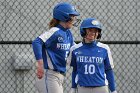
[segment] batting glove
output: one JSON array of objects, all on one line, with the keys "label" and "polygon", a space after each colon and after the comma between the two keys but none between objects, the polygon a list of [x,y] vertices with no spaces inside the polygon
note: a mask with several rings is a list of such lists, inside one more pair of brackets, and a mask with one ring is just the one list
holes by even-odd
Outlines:
[{"label": "batting glove", "polygon": [[113,93],[117,93],[117,91],[112,91],[114,92],[110,92]]},{"label": "batting glove", "polygon": [[76,88],[71,88],[70,93],[76,93]]}]

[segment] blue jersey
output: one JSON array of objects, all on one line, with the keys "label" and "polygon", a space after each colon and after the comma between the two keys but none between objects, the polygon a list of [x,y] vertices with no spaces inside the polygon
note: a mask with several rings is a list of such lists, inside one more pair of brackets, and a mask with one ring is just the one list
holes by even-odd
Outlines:
[{"label": "blue jersey", "polygon": [[34,40],[32,44],[33,45],[34,55],[35,53],[36,60],[43,59],[44,63],[45,70],[46,69],[50,69],[61,72],[65,73],[66,69],[66,59],[69,52],[70,48],[73,44],[73,38],[71,33],[69,29],[66,29],[64,28],[60,25],[56,26],[58,27],[54,27],[52,28],[48,31],[38,37]]},{"label": "blue jersey", "polygon": [[72,55],[71,61],[71,65],[77,74],[76,78],[75,82],[76,81],[79,86],[87,87],[91,87],[102,86],[108,85],[108,82],[106,76],[105,71],[113,68],[114,67],[112,58],[111,54],[110,49],[108,46],[108,45],[98,42],[95,41],[91,43],[81,43],[72,47],[71,57]]}]

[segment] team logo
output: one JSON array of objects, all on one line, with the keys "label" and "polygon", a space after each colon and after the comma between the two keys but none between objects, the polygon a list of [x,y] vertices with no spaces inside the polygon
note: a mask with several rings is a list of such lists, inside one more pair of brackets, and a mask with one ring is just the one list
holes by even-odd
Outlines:
[{"label": "team logo", "polygon": [[74,6],[72,6],[72,10],[74,10],[75,12],[76,8],[75,6]]},{"label": "team logo", "polygon": [[64,38],[63,40],[63,37],[58,37],[58,41],[61,42],[63,42]]},{"label": "team logo", "polygon": [[78,51],[78,54],[82,54],[82,52],[80,51]]},{"label": "team logo", "polygon": [[100,23],[96,20],[93,20],[91,23],[94,25],[98,25]]},{"label": "team logo", "polygon": [[99,49],[98,52],[101,52]]},{"label": "team logo", "polygon": [[80,51],[77,52],[75,52],[75,56],[77,53],[78,55],[83,53]]}]

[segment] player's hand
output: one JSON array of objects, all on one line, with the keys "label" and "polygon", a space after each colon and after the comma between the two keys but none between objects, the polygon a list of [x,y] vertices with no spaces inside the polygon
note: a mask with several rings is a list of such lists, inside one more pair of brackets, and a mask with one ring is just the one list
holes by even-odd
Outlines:
[{"label": "player's hand", "polygon": [[39,79],[43,79],[42,78],[44,74],[44,70],[43,61],[42,60],[38,60],[37,69],[37,76]]},{"label": "player's hand", "polygon": [[76,88],[71,88],[70,93],[76,93]]},{"label": "player's hand", "polygon": [[114,92],[110,92],[113,93],[117,93],[117,91],[112,91]]}]

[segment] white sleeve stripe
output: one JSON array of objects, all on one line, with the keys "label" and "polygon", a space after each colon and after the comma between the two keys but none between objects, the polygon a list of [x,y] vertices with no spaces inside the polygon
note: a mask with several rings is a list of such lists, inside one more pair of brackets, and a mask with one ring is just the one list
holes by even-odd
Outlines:
[{"label": "white sleeve stripe", "polygon": [[114,68],[113,59],[109,48],[108,50],[108,55],[111,67],[112,68]]},{"label": "white sleeve stripe", "polygon": [[108,85],[108,81],[106,77],[106,74],[104,74],[105,78],[105,85]]},{"label": "white sleeve stripe", "polygon": [[47,42],[45,41],[50,38],[55,32],[59,30],[59,29],[60,28],[54,27],[52,28],[48,31],[40,35],[39,38],[43,40],[43,42]]},{"label": "white sleeve stripe", "polygon": [[98,46],[106,49],[108,54],[109,60],[111,67],[112,68],[114,68],[113,60],[111,52],[109,47],[107,46],[109,45],[103,44],[99,42],[97,45]]},{"label": "white sleeve stripe", "polygon": [[75,78],[75,82],[77,85],[79,78],[78,77],[78,73]]}]

